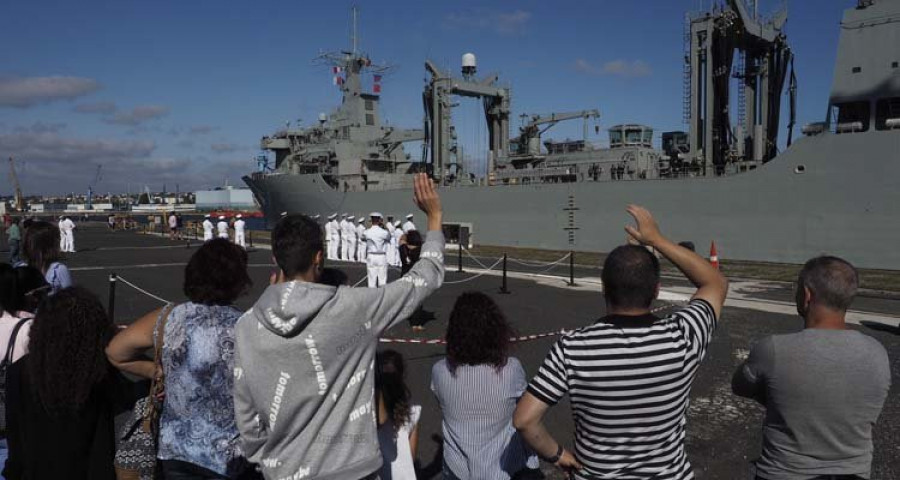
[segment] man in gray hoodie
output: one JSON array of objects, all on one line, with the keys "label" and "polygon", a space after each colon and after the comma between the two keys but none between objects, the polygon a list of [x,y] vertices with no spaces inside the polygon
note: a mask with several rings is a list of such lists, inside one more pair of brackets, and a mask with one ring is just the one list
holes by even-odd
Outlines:
[{"label": "man in gray hoodie", "polygon": [[379,336],[387,329],[408,317],[443,282],[444,270],[443,260],[444,238],[441,231],[442,215],[440,200],[430,179],[424,173],[415,177],[414,195],[417,206],[427,215],[428,231],[419,261],[406,276],[381,288],[332,287],[316,283],[322,271],[324,243],[322,230],[315,221],[300,215],[284,217],[276,226],[272,235],[273,254],[280,270],[273,283],[250,310],[243,315],[235,328],[235,400],[236,420],[246,455],[253,462],[260,464],[266,480],[361,479],[375,477],[382,463],[376,432],[373,364]]}]

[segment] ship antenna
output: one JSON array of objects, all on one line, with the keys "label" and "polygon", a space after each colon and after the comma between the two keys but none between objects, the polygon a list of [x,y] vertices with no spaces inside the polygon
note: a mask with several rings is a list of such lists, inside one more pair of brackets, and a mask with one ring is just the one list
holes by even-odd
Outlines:
[{"label": "ship antenna", "polygon": [[352,54],[355,58],[358,52],[358,32],[357,28],[358,16],[358,8],[355,4],[352,7],[352,29],[351,33],[352,49]]}]

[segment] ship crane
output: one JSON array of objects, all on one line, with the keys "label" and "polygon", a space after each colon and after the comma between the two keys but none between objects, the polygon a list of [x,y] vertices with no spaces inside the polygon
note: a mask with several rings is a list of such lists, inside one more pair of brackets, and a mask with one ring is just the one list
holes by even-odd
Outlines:
[{"label": "ship crane", "polygon": [[21,189],[19,181],[15,168],[14,160],[11,155],[9,158],[10,173],[11,179],[15,190],[14,207],[15,211],[24,211],[25,203],[23,195]]},{"label": "ship crane", "polygon": [[91,183],[89,184],[87,196],[86,207],[89,211],[93,209],[93,200],[94,188],[101,179],[101,174],[102,164],[98,164],[95,175]]},{"label": "ship crane", "polygon": [[[599,110],[595,109],[573,112],[553,113],[545,115],[534,115],[530,116],[531,120],[520,128],[520,135],[515,141],[518,147],[516,153],[522,155],[540,155],[540,141],[541,135],[560,122],[580,118],[584,119],[584,141],[587,142],[587,136],[588,118],[598,119],[600,115]],[[526,113],[522,115],[523,120],[529,117]],[[547,126],[540,128],[543,125]]]}]

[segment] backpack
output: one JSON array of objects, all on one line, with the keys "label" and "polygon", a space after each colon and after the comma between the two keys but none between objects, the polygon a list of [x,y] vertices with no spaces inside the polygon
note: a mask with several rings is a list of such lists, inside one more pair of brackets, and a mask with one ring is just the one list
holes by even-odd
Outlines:
[{"label": "backpack", "polygon": [[12,363],[15,344],[18,333],[21,326],[31,319],[21,319],[15,326],[12,332],[8,345],[7,350],[0,365],[0,432],[6,433],[6,401],[7,379],[7,369]]}]

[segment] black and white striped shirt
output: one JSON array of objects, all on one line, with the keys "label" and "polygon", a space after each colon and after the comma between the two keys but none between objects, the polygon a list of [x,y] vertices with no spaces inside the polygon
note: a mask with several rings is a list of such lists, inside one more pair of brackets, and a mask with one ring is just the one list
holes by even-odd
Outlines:
[{"label": "black and white striped shirt", "polygon": [[608,316],[591,325],[561,337],[548,354],[539,372],[527,389],[530,393],[549,405],[556,404],[567,392],[570,397],[576,429],[576,457],[586,467],[575,476],[581,479],[636,479],[640,478],[691,479],[694,474],[684,452],[685,422],[689,391],[700,362],[704,357],[716,323],[714,310],[707,301],[695,299],[686,307],[663,319],[652,316]]}]

